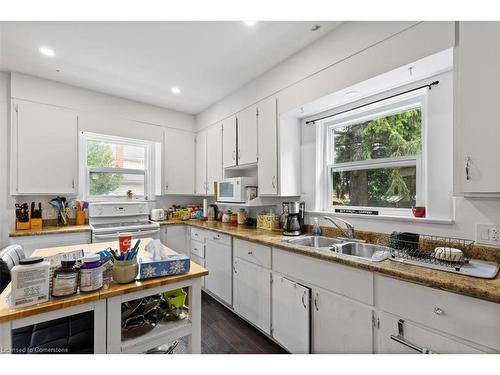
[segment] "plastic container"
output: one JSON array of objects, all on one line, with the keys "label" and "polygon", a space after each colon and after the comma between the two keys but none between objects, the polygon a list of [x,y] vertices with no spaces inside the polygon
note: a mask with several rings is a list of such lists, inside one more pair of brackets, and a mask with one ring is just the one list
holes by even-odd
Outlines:
[{"label": "plastic container", "polygon": [[125,283],[129,283],[135,280],[138,274],[138,265],[137,260],[136,258],[129,260],[122,261],[115,260],[113,267],[113,280],[118,283],[124,284]]},{"label": "plastic container", "polygon": [[15,308],[33,305],[49,301],[49,273],[50,263],[38,257],[33,257],[20,260],[20,264],[13,267],[11,271],[12,286],[11,293],[11,306]]},{"label": "plastic container", "polygon": [[84,292],[91,292],[100,289],[103,285],[103,268],[100,261],[100,256],[97,254],[86,254],[82,259],[82,265],[80,269],[80,290]]},{"label": "plastic container", "polygon": [[314,219],[314,222],[312,230],[312,235],[315,236],[320,236],[321,234],[321,230],[319,224],[318,218],[316,216]]},{"label": "plastic container", "polygon": [[74,294],[77,292],[78,282],[78,270],[74,268],[75,264],[75,260],[67,260],[69,261],[62,260],[60,266],[54,272],[52,283],[52,295],[57,297],[62,296],[66,296]]}]

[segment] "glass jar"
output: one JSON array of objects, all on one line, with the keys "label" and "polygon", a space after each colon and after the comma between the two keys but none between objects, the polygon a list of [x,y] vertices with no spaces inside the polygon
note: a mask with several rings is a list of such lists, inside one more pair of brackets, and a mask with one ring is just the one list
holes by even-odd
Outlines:
[{"label": "glass jar", "polygon": [[62,260],[60,265],[54,272],[52,282],[52,295],[57,297],[62,296],[66,296],[74,294],[77,292],[78,282],[78,271],[75,267],[75,260]]},{"label": "glass jar", "polygon": [[239,212],[238,210],[237,220],[237,224],[241,225],[245,224],[246,219],[247,217],[247,213],[245,209],[244,208],[240,208]]},{"label": "glass jar", "polygon": [[86,254],[82,260],[82,265],[80,269],[80,290],[86,292],[91,292],[100,289],[103,285],[103,269],[100,260],[100,256],[97,254]]}]

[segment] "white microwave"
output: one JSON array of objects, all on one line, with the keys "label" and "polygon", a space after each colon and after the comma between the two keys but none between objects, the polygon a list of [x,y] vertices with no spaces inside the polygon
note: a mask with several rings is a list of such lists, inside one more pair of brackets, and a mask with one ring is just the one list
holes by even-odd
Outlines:
[{"label": "white microwave", "polygon": [[218,187],[218,201],[222,202],[226,202],[243,203],[246,201],[246,190],[245,190],[247,186],[257,186],[257,178],[253,177],[237,177],[233,178],[228,178],[223,180],[219,182]]}]

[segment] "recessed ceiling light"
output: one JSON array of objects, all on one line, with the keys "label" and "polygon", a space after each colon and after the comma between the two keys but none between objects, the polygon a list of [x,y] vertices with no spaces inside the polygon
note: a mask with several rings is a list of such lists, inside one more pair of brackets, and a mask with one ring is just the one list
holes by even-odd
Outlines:
[{"label": "recessed ceiling light", "polygon": [[171,92],[175,94],[180,94],[181,91],[179,87],[174,86],[174,87],[171,88]]},{"label": "recessed ceiling light", "polygon": [[243,22],[245,25],[250,27],[255,25],[258,22],[256,21],[243,21]]},{"label": "recessed ceiling light", "polygon": [[55,51],[47,47],[40,47],[39,50],[40,53],[47,56],[51,57],[55,56]]}]

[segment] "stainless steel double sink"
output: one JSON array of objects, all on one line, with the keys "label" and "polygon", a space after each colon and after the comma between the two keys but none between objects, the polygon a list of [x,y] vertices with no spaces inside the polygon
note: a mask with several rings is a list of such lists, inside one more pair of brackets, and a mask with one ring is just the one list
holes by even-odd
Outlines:
[{"label": "stainless steel double sink", "polygon": [[364,259],[376,262],[382,261],[389,258],[390,254],[389,248],[383,246],[365,243],[360,241],[340,238],[335,238],[320,236],[302,236],[296,238],[285,240],[287,243],[295,245],[303,246],[315,249],[334,252],[338,254],[346,255]]}]

